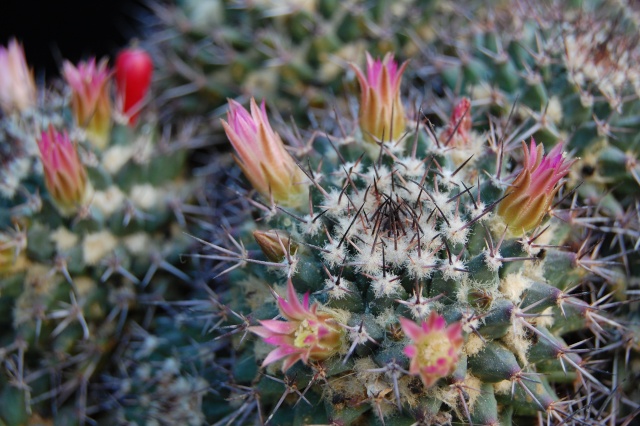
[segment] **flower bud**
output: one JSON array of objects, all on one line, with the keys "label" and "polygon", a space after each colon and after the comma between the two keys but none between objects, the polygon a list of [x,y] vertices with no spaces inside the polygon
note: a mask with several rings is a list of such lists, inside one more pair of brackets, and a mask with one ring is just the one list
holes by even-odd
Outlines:
[{"label": "flower bud", "polygon": [[280,230],[275,230],[263,231],[257,230],[253,232],[253,236],[267,258],[273,262],[282,262],[285,258],[288,250],[289,255],[294,255],[297,251],[299,245],[292,243],[288,233]]},{"label": "flower bud", "polygon": [[45,184],[54,202],[63,214],[70,214],[76,211],[79,206],[83,205],[88,197],[89,189],[85,168],[80,161],[75,144],[71,142],[66,132],[60,133],[50,126],[48,130],[42,132],[41,137],[38,143],[44,170]]},{"label": "flower bud", "polygon": [[80,62],[76,67],[66,60],[63,66],[63,75],[72,90],[72,108],[77,124],[81,127],[86,129],[88,140],[99,149],[104,149],[109,141],[111,122],[111,103],[109,95],[109,84],[110,72],[107,66],[107,60],[103,58],[98,65],[94,57],[86,62]]},{"label": "flower bud", "polygon": [[150,86],[153,70],[153,63],[149,54],[145,51],[139,48],[124,49],[117,57],[115,65],[115,73],[119,107],[121,111],[127,118],[127,122],[131,127],[136,124],[139,114],[144,104],[146,96]]},{"label": "flower bud", "polygon": [[28,67],[26,61],[23,47],[14,39],[9,42],[8,47],[0,46],[0,107],[7,113],[23,111],[35,105],[36,101],[36,88],[33,73]]},{"label": "flower bud", "polygon": [[547,212],[556,193],[561,186],[560,181],[568,172],[575,160],[567,160],[562,154],[562,145],[557,145],[544,157],[544,145],[537,145],[532,137],[529,150],[524,141],[522,142],[524,153],[524,168],[509,187],[507,196],[503,199],[498,208],[498,213],[513,232],[529,232],[538,226]]},{"label": "flower bud", "polygon": [[440,142],[444,143],[449,146],[458,147],[462,148],[466,146],[470,143],[472,123],[471,114],[471,101],[467,98],[463,98],[454,108],[447,126],[440,138]]},{"label": "flower bud", "polygon": [[285,148],[280,136],[272,130],[268,120],[264,100],[259,108],[252,97],[250,105],[250,113],[246,110],[236,101],[229,100],[229,110],[227,116],[227,121],[222,120],[222,124],[227,135],[237,154],[234,158],[255,189],[266,198],[271,198],[275,201],[289,207],[300,207],[308,201],[308,181],[305,175]]},{"label": "flower bud", "polygon": [[392,55],[388,53],[383,60],[378,59],[374,60],[367,52],[367,59],[366,76],[357,66],[352,66],[357,76],[361,91],[361,96],[359,114],[359,122],[365,141],[373,144],[386,141],[396,141],[404,134],[406,125],[405,111],[400,98],[400,86],[403,73],[408,63],[404,62],[399,68]]}]

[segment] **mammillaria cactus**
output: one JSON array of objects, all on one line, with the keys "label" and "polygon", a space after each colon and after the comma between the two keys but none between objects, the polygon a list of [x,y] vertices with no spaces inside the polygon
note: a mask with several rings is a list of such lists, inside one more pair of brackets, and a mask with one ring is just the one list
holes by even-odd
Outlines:
[{"label": "mammillaria cactus", "polygon": [[[190,239],[179,229],[186,226],[184,210],[199,187],[184,167],[191,136],[188,129],[158,133],[151,109],[142,112],[136,126],[112,120],[124,114],[112,109],[111,72],[105,59],[97,63],[94,58],[76,65],[64,62],[64,92],[41,90],[39,104],[22,102],[22,93],[2,93],[13,98],[1,104],[5,114],[0,122],[2,133],[3,174],[11,175],[11,164],[22,164],[20,173],[4,180],[0,208],[0,320],[3,328],[0,338],[2,369],[0,376],[0,393],[4,402],[0,414],[0,424],[23,425],[42,418],[54,418],[67,424],[86,423],[93,415],[90,407],[102,404],[93,387],[103,373],[110,370],[115,352],[127,339],[135,323],[144,321],[145,297],[159,291],[161,301],[190,277],[177,266],[178,256],[189,252]],[[27,70],[26,64],[0,62],[0,78],[8,77],[6,67]],[[13,41],[8,50],[18,48]]]},{"label": "mammillaria cactus", "polygon": [[[48,424],[387,425],[632,424],[638,416],[640,255],[638,131],[638,14],[628,2],[597,0],[578,2],[484,2],[288,0],[284,1],[186,0],[173,5],[152,5],[163,23],[142,46],[151,48],[156,67],[143,49],[126,49],[110,66],[105,59],[63,64],[63,78],[38,91],[17,41],[0,50],[0,367],[0,425]],[[191,147],[202,147],[185,115],[219,114],[227,97],[227,118],[206,123],[222,127],[236,156],[187,155]],[[204,184],[189,168],[203,160],[214,177]],[[191,253],[200,241],[202,253]]]},{"label": "mammillaria cactus", "polygon": [[[243,226],[244,234],[208,245],[210,258],[229,262],[229,290],[220,290],[222,330],[243,338],[233,341],[236,355],[230,398],[252,382],[260,400],[248,399],[222,422],[248,418],[250,411],[268,424],[506,424],[531,415],[552,424],[602,420],[609,412],[605,401],[599,413],[579,411],[580,400],[570,386],[598,400],[611,391],[604,378],[589,368],[588,359],[601,352],[573,335],[594,336],[600,346],[625,327],[602,311],[601,302],[574,293],[592,264],[563,245],[581,238],[580,228],[561,222],[557,198],[575,161],[556,141],[545,156],[542,143],[523,143],[523,156],[507,150],[507,145],[475,131],[472,102],[465,98],[450,105],[451,119],[443,129],[435,129],[420,117],[377,115],[376,129],[391,129],[399,122],[406,122],[395,136],[381,130],[374,138],[360,112],[359,128],[351,131],[338,112],[334,134],[327,132],[303,148],[308,157],[299,159],[298,166],[308,175],[309,203],[289,206],[255,186],[258,171],[242,167],[248,179],[262,196],[253,202],[263,214],[254,226]],[[392,110],[397,98],[378,93],[379,110]],[[618,416],[635,410],[638,404],[622,396]],[[254,142],[229,135],[239,155]],[[369,66],[398,67],[389,55],[384,61],[367,59]],[[276,162],[263,157],[262,170],[281,170]],[[473,152],[464,160],[459,153],[473,145]],[[361,90],[389,90],[361,83]],[[362,96],[361,110],[372,96]],[[260,364],[262,371],[247,367]]]}]

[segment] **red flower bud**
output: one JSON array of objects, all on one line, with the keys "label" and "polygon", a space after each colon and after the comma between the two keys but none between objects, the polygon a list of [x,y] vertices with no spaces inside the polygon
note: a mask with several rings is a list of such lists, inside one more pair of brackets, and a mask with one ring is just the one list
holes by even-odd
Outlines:
[{"label": "red flower bud", "polygon": [[140,111],[144,103],[144,100],[150,86],[153,69],[153,63],[149,54],[145,51],[139,48],[132,48],[121,51],[116,59],[115,68],[115,73],[118,97],[122,109],[122,113],[128,118],[128,124],[133,126],[136,122]]}]

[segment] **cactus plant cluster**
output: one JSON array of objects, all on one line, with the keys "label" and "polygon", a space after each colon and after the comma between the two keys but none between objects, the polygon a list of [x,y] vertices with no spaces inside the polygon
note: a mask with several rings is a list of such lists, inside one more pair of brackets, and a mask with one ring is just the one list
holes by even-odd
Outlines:
[{"label": "cactus plant cluster", "polygon": [[[264,423],[283,424],[509,424],[531,416],[551,424],[604,420],[609,414],[621,418],[639,408],[636,402],[624,395],[617,399],[615,411],[609,406],[610,378],[598,376],[588,364],[626,328],[606,311],[610,305],[577,290],[599,284],[606,293],[609,284],[589,276],[592,270],[610,263],[570,246],[584,237],[579,226],[561,219],[580,210],[556,198],[577,162],[559,141],[549,141],[547,150],[533,139],[521,142],[522,152],[514,151],[510,135],[476,129],[473,102],[463,97],[450,105],[450,119],[439,129],[420,113],[411,118],[402,107],[399,79],[404,71],[389,55],[383,59],[368,58],[366,70],[356,69],[362,91],[356,128],[337,113],[335,130],[296,150],[306,156],[297,161],[285,153],[264,109],[251,100],[250,113],[232,100],[224,127],[237,152],[237,161],[262,199],[255,201],[263,218],[240,234],[240,242],[229,236],[227,243],[209,243],[210,257],[229,265],[228,288],[220,290],[220,318],[238,353],[230,362],[234,386],[230,399],[251,382],[260,399],[247,398],[224,419],[231,422],[257,415]],[[585,408],[586,394],[597,411]],[[248,369],[258,363],[264,371]]]},{"label": "cactus plant cluster", "polygon": [[[109,66],[107,60],[62,64],[63,79],[38,89],[16,41],[0,49],[0,316],[4,329],[0,336],[0,424],[334,424],[430,425],[435,424],[632,424],[640,411],[640,318],[637,299],[640,294],[640,192],[637,131],[639,126],[638,12],[623,1],[452,3],[441,1],[287,1],[183,0],[174,5],[152,4],[159,21],[143,42],[155,60],[139,49],[128,49]],[[227,116],[218,122],[235,154],[206,155],[197,132],[209,133],[187,118],[224,110]],[[152,67],[155,76],[158,112],[147,93]],[[194,178],[193,166],[200,163],[209,180]],[[281,120],[291,114],[299,126]]]},{"label": "cactus plant cluster", "polygon": [[124,50],[112,71],[106,59],[98,62],[94,58],[75,64],[65,61],[62,71],[63,79],[48,89],[36,88],[20,45],[13,40],[7,48],[0,48],[0,77],[3,81],[2,115],[0,123],[2,157],[0,211],[0,319],[3,330],[0,336],[0,394],[3,401],[0,413],[0,424],[21,425],[51,417],[61,424],[82,424],[93,416],[92,410],[103,402],[91,399],[103,373],[113,370],[112,359],[136,323],[145,324],[153,318],[149,305],[152,294],[159,293],[164,301],[192,279],[180,266],[179,255],[189,252],[190,238],[185,235],[187,211],[200,213],[191,203],[200,186],[187,169],[187,155],[193,142],[193,126],[159,129],[147,95],[152,69],[150,55],[139,49]]},{"label": "cactus plant cluster", "polygon": [[[410,96],[398,101],[397,62],[368,58],[366,71],[354,68],[361,91],[357,126],[351,126],[348,112],[326,113],[335,120],[308,139],[292,137],[290,167],[272,166],[272,175],[255,172],[286,161],[245,155],[239,145],[262,144],[259,152],[282,151],[264,110],[252,101],[248,112],[233,102],[223,126],[238,155],[238,163],[261,198],[254,202],[263,216],[254,227],[246,226],[209,244],[210,258],[224,261],[229,271],[228,287],[220,287],[220,320],[229,319],[222,335],[234,336],[229,372],[233,377],[229,398],[244,401],[224,421],[245,420],[254,416],[274,424],[444,424],[451,422],[506,425],[531,416],[552,424],[632,420],[638,407],[634,383],[637,348],[638,225],[635,136],[637,109],[633,63],[637,54],[631,9],[617,6],[609,15],[591,10],[561,12],[551,4],[517,5],[512,10],[499,9],[474,20],[468,15],[448,14],[434,44],[419,45],[432,56],[416,56],[405,71],[413,82],[428,81],[438,90],[419,99],[409,87]],[[246,370],[258,362],[264,371]],[[281,190],[288,178],[290,191]]]}]

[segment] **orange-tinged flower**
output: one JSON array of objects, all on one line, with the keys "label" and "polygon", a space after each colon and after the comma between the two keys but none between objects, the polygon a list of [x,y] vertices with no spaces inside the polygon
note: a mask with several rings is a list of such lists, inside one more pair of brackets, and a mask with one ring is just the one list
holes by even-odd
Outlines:
[{"label": "orange-tinged flower", "polygon": [[111,73],[107,65],[107,60],[103,59],[97,65],[94,57],[86,62],[80,62],[77,67],[66,60],[63,65],[63,75],[72,90],[72,108],[77,124],[86,129],[88,139],[99,149],[104,149],[108,143],[111,125],[111,101],[109,95],[109,82]]},{"label": "orange-tinged flower", "polygon": [[522,142],[524,153],[524,168],[509,187],[509,193],[501,202],[498,209],[498,214],[514,232],[530,231],[538,226],[547,212],[556,193],[561,186],[561,179],[566,176],[575,160],[568,160],[564,157],[561,144],[557,145],[545,157],[543,144],[537,145],[532,137],[529,149],[524,142]]},{"label": "orange-tinged flower", "polygon": [[51,125],[48,130],[42,132],[41,137],[38,143],[44,170],[45,184],[53,200],[63,214],[69,214],[75,211],[86,201],[89,187],[85,169],[81,163],[75,145],[70,139],[67,132],[58,132]]},{"label": "orange-tinged flower", "polygon": [[405,318],[400,317],[400,323],[405,334],[411,339],[412,344],[405,347],[404,354],[411,359],[409,373],[420,376],[425,386],[430,387],[439,379],[452,373],[455,369],[464,340],[462,334],[462,327],[459,321],[448,326],[443,317],[432,311],[428,319],[419,324]]},{"label": "orange-tinged flower", "polygon": [[318,305],[314,303],[310,307],[309,293],[305,294],[301,304],[290,279],[287,286],[287,298],[278,297],[277,302],[281,315],[287,321],[271,320],[264,320],[260,321],[261,326],[250,327],[250,331],[263,338],[266,343],[277,346],[274,350],[270,352],[263,362],[263,367],[284,358],[282,369],[283,373],[299,360],[306,364],[310,361],[319,361],[327,359],[338,352],[342,348],[344,331],[330,313],[318,312]]},{"label": "orange-tinged flower", "polygon": [[298,207],[305,204],[308,199],[308,181],[305,175],[285,148],[280,136],[272,130],[267,117],[264,100],[259,108],[252,97],[250,105],[250,112],[243,108],[241,104],[233,100],[229,100],[229,110],[227,116],[227,121],[222,120],[222,124],[227,135],[237,154],[234,158],[255,189],[265,197],[289,207]]},{"label": "orange-tinged flower", "polygon": [[405,131],[406,123],[405,112],[400,97],[400,86],[403,73],[408,63],[406,62],[399,66],[391,53],[387,53],[383,60],[378,59],[374,60],[368,52],[367,54],[366,76],[357,66],[352,66],[357,76],[361,91],[361,95],[359,115],[359,122],[365,141],[372,143],[388,141],[397,141]]},{"label": "orange-tinged flower", "polygon": [[23,111],[35,105],[36,101],[36,88],[33,73],[28,67],[22,45],[13,38],[6,48],[0,45],[0,106],[7,114],[16,111]]}]

